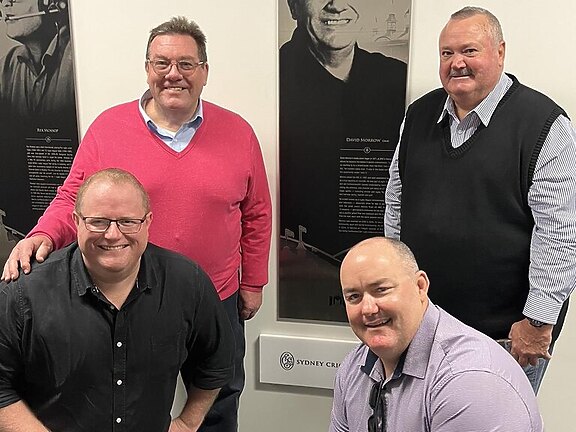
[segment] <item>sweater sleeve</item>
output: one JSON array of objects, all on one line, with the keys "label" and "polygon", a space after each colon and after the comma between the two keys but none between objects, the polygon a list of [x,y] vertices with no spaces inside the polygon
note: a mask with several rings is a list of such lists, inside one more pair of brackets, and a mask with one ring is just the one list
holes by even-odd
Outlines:
[{"label": "sweater sleeve", "polygon": [[72,218],[77,192],[80,186],[87,177],[99,169],[99,162],[96,141],[92,132],[94,123],[89,129],[86,135],[83,139],[76,154],[70,171],[62,186],[58,187],[57,194],[43,214],[36,225],[27,236],[28,237],[40,234],[47,235],[52,241],[55,249],[59,249],[67,245],[76,239],[76,228]]},{"label": "sweater sleeve", "polygon": [[259,291],[268,281],[268,260],[270,247],[272,222],[271,217],[271,201],[265,167],[259,143],[253,131],[250,136],[251,144],[251,173],[245,198],[240,205],[242,229],[241,241],[242,262],[240,288],[251,291]]}]

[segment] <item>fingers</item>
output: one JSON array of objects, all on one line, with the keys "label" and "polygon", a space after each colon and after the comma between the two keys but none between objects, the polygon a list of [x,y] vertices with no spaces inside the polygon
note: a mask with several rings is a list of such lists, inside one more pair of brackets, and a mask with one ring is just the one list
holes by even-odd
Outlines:
[{"label": "fingers", "polygon": [[525,353],[519,353],[515,350],[511,350],[510,353],[515,360],[521,365],[519,366],[525,367],[529,365],[536,366],[540,357],[546,360],[550,360],[552,356],[551,356],[549,352],[533,354]]},{"label": "fingers", "polygon": [[255,315],[250,311],[246,310],[242,310],[240,314],[242,320],[250,320]]},{"label": "fingers", "polygon": [[36,253],[35,257],[38,262],[43,262],[48,256],[52,251],[53,247],[52,242],[48,240],[48,241],[43,240]]},{"label": "fingers", "polygon": [[[20,251],[21,246],[19,242],[13,249],[10,254],[4,266],[2,277],[2,281],[16,280],[18,277],[18,264],[19,266],[21,252]],[[29,266],[29,259],[27,265],[25,272],[29,272],[30,264]]]},{"label": "fingers", "polygon": [[9,266],[9,261],[7,261],[4,266],[3,269],[3,271],[0,280],[2,281],[6,281],[11,280],[11,272]]},{"label": "fingers", "polygon": [[18,242],[11,252],[4,266],[2,276],[2,281],[16,280],[19,275],[19,266],[26,275],[31,271],[31,266],[30,262],[33,255],[40,262],[44,261],[53,249],[52,241],[46,236],[42,235],[36,236],[24,239]]},{"label": "fingers", "polygon": [[259,309],[262,304],[262,292],[260,291],[254,292],[240,289],[239,294],[239,314],[242,320],[250,320],[255,316]]},{"label": "fingers", "polygon": [[256,314],[258,310],[259,309],[255,309],[243,307],[240,312],[240,317],[244,320],[249,320],[253,318]]}]

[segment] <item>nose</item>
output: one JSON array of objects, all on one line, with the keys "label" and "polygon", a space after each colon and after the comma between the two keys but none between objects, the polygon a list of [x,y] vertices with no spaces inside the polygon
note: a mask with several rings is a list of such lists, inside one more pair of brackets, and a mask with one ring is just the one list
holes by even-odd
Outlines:
[{"label": "nose", "polygon": [[374,298],[370,295],[364,295],[362,299],[362,314],[365,315],[372,315],[377,313],[378,311],[378,306]]},{"label": "nose", "polygon": [[348,0],[332,0],[326,4],[326,9],[331,12],[336,12],[338,13],[343,11],[348,8]]},{"label": "nose", "polygon": [[458,53],[454,53],[452,57],[452,63],[451,65],[452,69],[462,69],[466,67],[466,64],[464,60],[464,56]]},{"label": "nose", "polygon": [[104,233],[104,237],[107,239],[116,239],[123,236],[123,235],[119,229],[117,221],[112,221],[109,226],[107,230]]},{"label": "nose", "polygon": [[182,78],[182,75],[179,70],[178,67],[177,63],[171,63],[170,66],[168,73],[164,76],[168,79],[173,80],[178,80]]}]

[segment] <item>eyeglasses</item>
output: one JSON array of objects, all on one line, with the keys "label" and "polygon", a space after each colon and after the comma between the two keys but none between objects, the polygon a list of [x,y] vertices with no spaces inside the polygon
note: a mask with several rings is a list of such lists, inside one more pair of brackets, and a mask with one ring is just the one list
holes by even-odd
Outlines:
[{"label": "eyeglasses", "polygon": [[120,232],[124,234],[134,234],[139,232],[143,223],[147,220],[148,214],[141,219],[133,218],[129,218],[117,219],[117,220],[100,217],[87,217],[79,216],[84,222],[86,229],[95,233],[103,233],[107,231],[113,221],[116,224]]},{"label": "eyeglasses", "polygon": [[373,411],[372,415],[368,419],[368,432],[386,432],[386,401],[384,393],[385,386],[383,381],[375,383],[372,387],[369,398],[369,405]]},{"label": "eyeglasses", "polygon": [[159,75],[167,75],[171,70],[173,65],[176,65],[177,69],[181,75],[186,75],[186,76],[194,74],[194,73],[199,66],[206,64],[205,60],[196,63],[189,61],[184,60],[178,61],[170,61],[162,59],[154,59],[156,60],[147,59],[146,62],[151,65],[155,73]]}]

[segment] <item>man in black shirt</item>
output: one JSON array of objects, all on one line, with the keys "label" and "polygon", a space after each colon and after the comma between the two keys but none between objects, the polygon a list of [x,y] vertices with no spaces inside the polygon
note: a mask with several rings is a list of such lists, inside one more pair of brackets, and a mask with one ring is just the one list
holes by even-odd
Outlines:
[{"label": "man in black shirt", "polygon": [[[0,284],[0,430],[52,431],[196,431],[221,387],[231,379],[234,344],[229,321],[209,278],[196,264],[181,256],[148,243],[148,230],[152,220],[148,197],[141,184],[129,173],[116,169],[106,169],[88,178],[79,190],[73,215],[78,231],[78,241],[52,255],[27,275],[21,274],[17,281]],[[171,421],[170,414],[178,372],[182,374],[189,398],[180,416]]]}]

